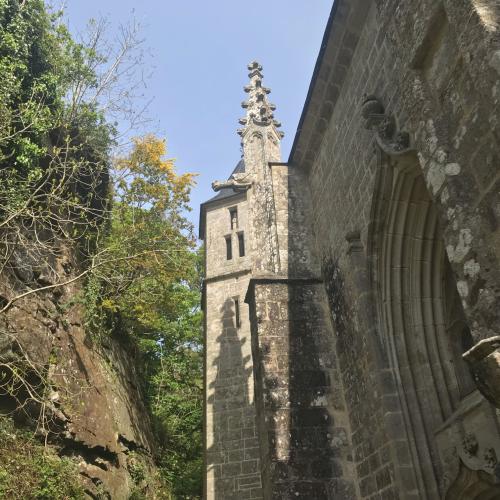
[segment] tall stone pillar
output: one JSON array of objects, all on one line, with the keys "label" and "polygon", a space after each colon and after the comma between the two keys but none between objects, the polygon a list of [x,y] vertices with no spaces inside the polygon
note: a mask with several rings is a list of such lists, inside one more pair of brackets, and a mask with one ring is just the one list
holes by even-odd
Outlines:
[{"label": "tall stone pillar", "polygon": [[[255,402],[257,413],[257,432],[260,444],[262,480],[264,498],[276,500],[293,498],[323,500],[332,498],[345,500],[356,498],[356,487],[353,481],[349,423],[345,409],[344,393],[335,351],[335,339],[324,286],[320,278],[319,265],[312,247],[313,236],[309,222],[311,208],[307,183],[302,172],[294,166],[273,163],[269,165],[272,200],[271,204],[262,198],[254,200],[254,205],[269,206],[274,212],[261,221],[254,220],[254,227],[264,227],[266,219],[273,221],[277,244],[271,253],[278,256],[278,272],[253,273],[246,299],[249,306],[254,367]],[[263,209],[255,213],[266,214]]]},{"label": "tall stone pillar", "polygon": [[269,90],[262,86],[262,68],[256,62],[249,66],[251,83],[245,88],[250,97],[243,105],[248,114],[241,122],[244,126],[241,132],[245,162],[252,177],[252,187],[248,193],[252,239],[252,274],[246,300],[249,305],[251,329],[254,383],[263,495],[265,499],[286,500],[292,498],[321,500],[356,498],[349,458],[348,427],[342,388],[334,348],[334,336],[323,284],[319,278],[319,267],[313,251],[313,237],[309,221],[310,211],[307,184],[303,174],[293,167],[280,163],[280,134],[273,116],[274,106],[266,101]]}]

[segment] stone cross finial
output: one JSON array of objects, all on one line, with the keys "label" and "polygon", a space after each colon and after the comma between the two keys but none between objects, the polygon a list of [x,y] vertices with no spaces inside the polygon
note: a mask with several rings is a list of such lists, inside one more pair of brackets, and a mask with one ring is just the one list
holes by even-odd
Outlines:
[{"label": "stone cross finial", "polygon": [[[242,108],[246,109],[246,117],[241,119],[238,122],[246,128],[237,131],[241,136],[245,129],[252,124],[263,126],[272,126],[276,128],[280,127],[281,123],[274,118],[274,111],[277,107],[268,101],[267,96],[271,91],[262,85],[263,76],[262,71],[262,67],[258,62],[254,61],[248,65],[250,83],[244,87],[245,92],[249,94],[248,99],[242,103]],[[283,132],[278,132],[279,137],[283,137]]]}]

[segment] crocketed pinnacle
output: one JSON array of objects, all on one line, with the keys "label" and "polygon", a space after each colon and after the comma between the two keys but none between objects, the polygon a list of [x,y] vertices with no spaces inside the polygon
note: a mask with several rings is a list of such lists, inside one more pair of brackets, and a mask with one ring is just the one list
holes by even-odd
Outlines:
[{"label": "crocketed pinnacle", "polygon": [[[263,126],[272,126],[279,128],[282,124],[274,118],[274,111],[277,107],[268,101],[267,95],[272,91],[261,84],[263,79],[262,67],[258,62],[254,61],[248,65],[250,84],[244,87],[245,92],[249,94],[248,99],[242,103],[242,108],[246,109],[246,117],[239,120],[239,123],[245,127],[237,131],[242,136],[246,128],[253,124]],[[283,132],[279,131],[278,133],[280,137],[284,136]]]}]

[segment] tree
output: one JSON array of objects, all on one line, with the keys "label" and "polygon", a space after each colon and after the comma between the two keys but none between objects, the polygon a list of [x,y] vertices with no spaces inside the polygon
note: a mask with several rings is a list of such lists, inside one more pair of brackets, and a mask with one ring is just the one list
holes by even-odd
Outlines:
[{"label": "tree", "polygon": [[[130,151],[112,159],[121,138],[113,120],[119,115],[134,126],[143,115],[133,107],[141,80],[136,70],[140,64],[142,40],[134,23],[122,29],[117,45],[111,46],[105,40],[105,21],[92,22],[87,38],[76,43],[60,20],[60,13],[50,13],[42,0],[0,0],[0,69],[4,81],[0,89],[0,320],[6,317],[17,304],[78,282],[83,290],[87,329],[94,342],[92,348],[98,350],[111,334],[126,344],[141,372],[144,392],[155,421],[163,475],[180,498],[199,498],[201,486],[201,444],[202,368],[199,272],[201,267],[190,225],[185,216],[194,175],[176,173],[174,161],[166,158],[166,142],[150,134],[133,140]],[[19,409],[36,402],[42,421],[53,408],[47,367],[34,364],[20,345],[13,358],[0,358],[0,397],[10,392]],[[44,432],[50,432],[43,420]],[[12,344],[17,346],[14,331]]]},{"label": "tree", "polygon": [[104,227],[105,214],[108,210],[108,171],[110,147],[113,143],[114,129],[107,123],[100,107],[86,100],[75,101],[71,99],[71,87],[77,81],[91,83],[95,78],[83,55],[88,49],[74,42],[65,27],[58,22],[59,14],[48,12],[42,0],[23,2],[15,0],[0,0],[0,69],[3,79],[0,94],[0,339],[3,348],[0,363],[0,395],[16,402],[14,410],[25,412],[35,419],[38,410],[38,429],[47,434],[50,411],[56,411],[50,399],[49,368],[38,359],[30,359],[11,327],[7,314],[19,300],[46,293],[84,276],[87,271],[86,263],[92,260],[96,236]]},{"label": "tree", "polygon": [[111,309],[126,304],[127,311],[134,311],[134,315],[147,321],[147,315],[156,313],[155,307],[164,306],[158,302],[158,295],[164,291],[164,285],[185,277],[190,265],[190,251],[194,246],[191,227],[182,214],[188,209],[189,192],[193,181],[193,174],[178,175],[175,171],[174,162],[164,158],[166,151],[166,142],[151,135],[133,140],[133,148],[128,156],[116,159],[112,179],[112,208],[110,214],[110,229],[97,243],[97,250],[92,273],[101,279],[106,289],[107,304]]},{"label": "tree", "polygon": [[156,432],[160,445],[159,461],[165,478],[179,498],[197,498],[201,497],[202,435],[202,338],[200,300],[201,255],[195,249],[191,228],[184,216],[193,179],[192,174],[176,175],[173,161],[163,158],[166,152],[165,141],[150,135],[135,139],[133,148],[129,155],[116,161],[114,172],[113,206],[110,229],[102,245],[102,254],[112,264],[95,266],[88,287],[91,304],[87,305],[89,327],[97,338],[114,335],[130,346],[142,373],[143,387],[155,422]]},{"label": "tree", "polygon": [[[75,42],[60,19],[61,13],[48,13],[43,1],[0,0],[0,69],[5,83],[0,90],[0,259],[0,273],[17,276],[16,283],[4,278],[0,293],[0,312],[5,312],[18,300],[35,293],[42,293],[84,277],[95,264],[95,244],[109,217],[109,172],[111,151],[121,137],[111,120],[121,116],[121,122],[136,123],[143,114],[133,108],[134,91],[142,80],[140,69],[142,39],[138,37],[138,26],[134,23],[122,28],[115,44],[109,44],[104,37],[106,23],[102,20],[90,22],[86,38],[80,43]],[[56,264],[63,248],[77,249],[79,259],[62,268]],[[81,271],[68,273],[68,266]]]}]

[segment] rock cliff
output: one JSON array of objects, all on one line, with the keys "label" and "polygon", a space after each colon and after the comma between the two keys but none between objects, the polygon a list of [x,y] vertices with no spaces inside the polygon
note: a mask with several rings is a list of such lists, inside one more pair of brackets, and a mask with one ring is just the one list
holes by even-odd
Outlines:
[{"label": "rock cliff", "polygon": [[[43,292],[31,294],[16,302],[0,316],[0,366],[4,375],[0,397],[0,413],[10,413],[19,425],[31,427],[62,455],[72,457],[78,463],[87,494],[95,498],[105,496],[115,499],[126,499],[145,475],[154,475],[153,452],[153,439],[150,420],[144,405],[133,358],[119,340],[111,338],[97,348],[84,330],[84,309],[77,297],[81,297],[81,283],[76,281],[66,286],[50,288]],[[24,274],[17,265],[17,273],[4,271],[0,284],[0,298],[4,305],[13,291],[50,285],[50,279],[42,278],[43,272],[33,272],[34,266],[24,266]],[[69,281],[75,273],[71,259],[61,259],[55,265],[64,268]],[[10,378],[8,391],[5,377]]]}]

